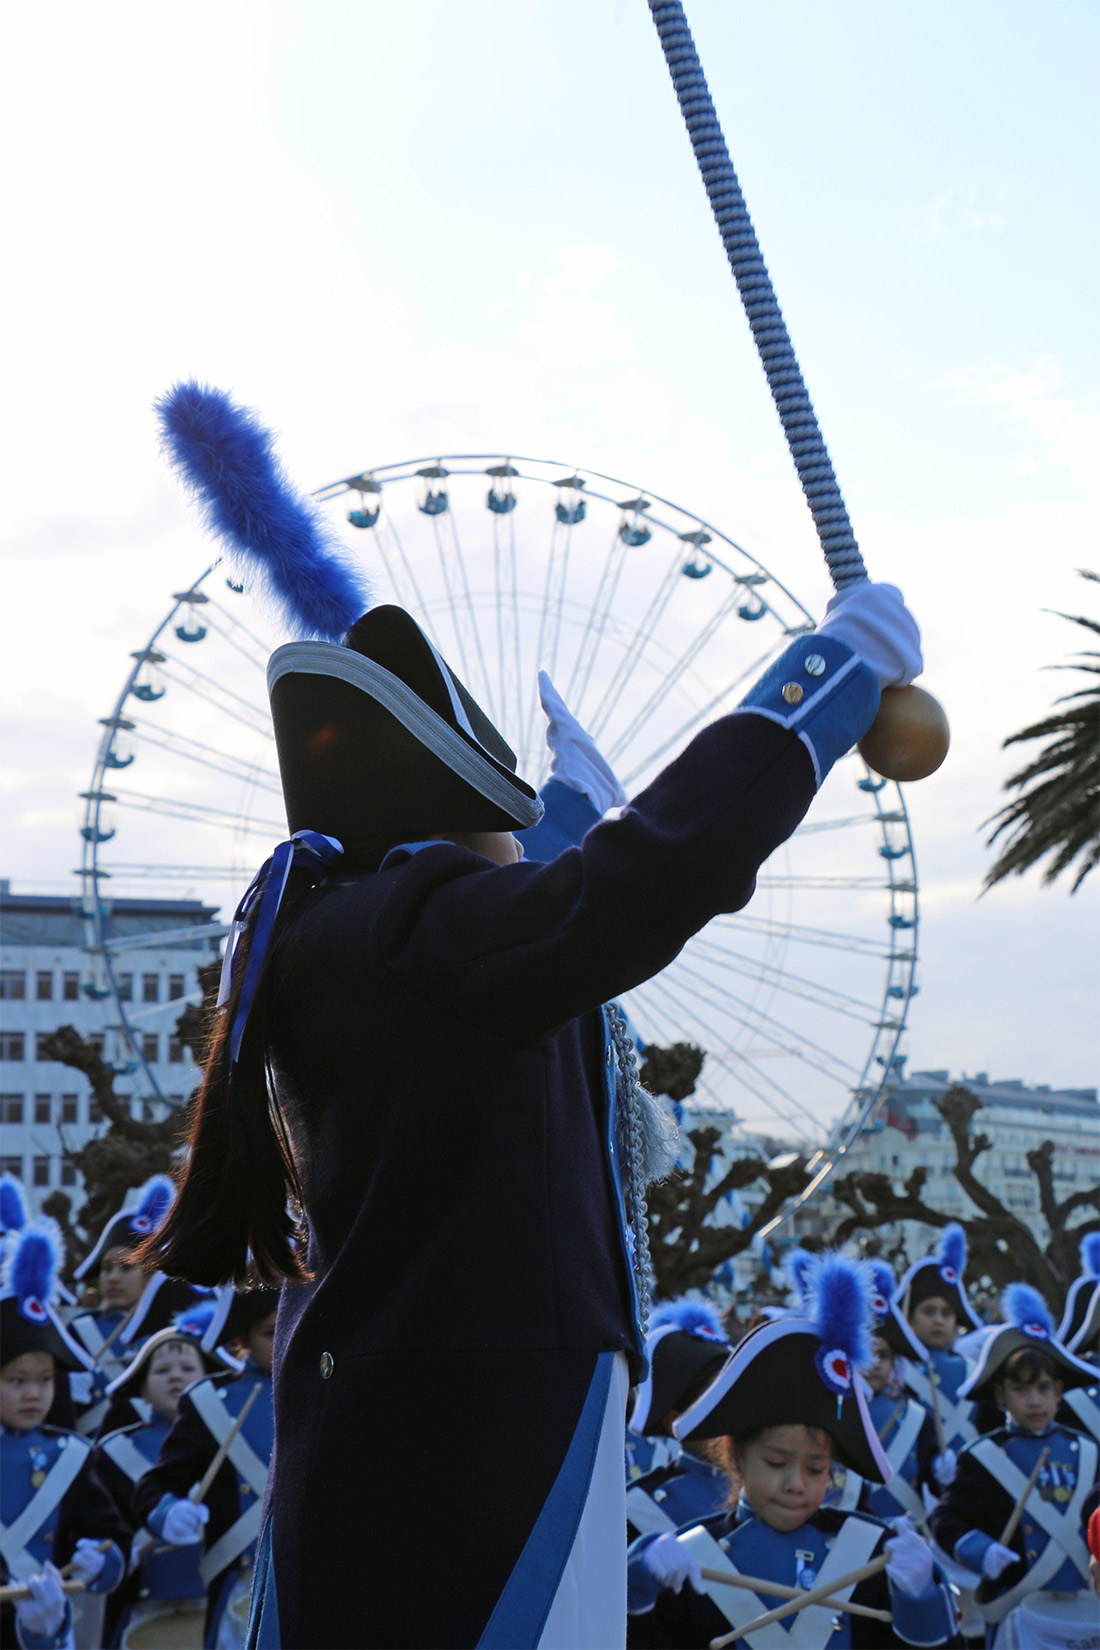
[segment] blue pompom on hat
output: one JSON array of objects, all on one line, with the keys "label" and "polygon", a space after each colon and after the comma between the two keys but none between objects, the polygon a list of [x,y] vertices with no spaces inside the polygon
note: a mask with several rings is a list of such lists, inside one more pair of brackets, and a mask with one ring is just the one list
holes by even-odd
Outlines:
[{"label": "blue pompom on hat", "polygon": [[1002,1292],[1001,1302],[1005,1322],[988,1337],[982,1346],[976,1367],[959,1388],[959,1395],[978,1401],[994,1401],[994,1386],[1009,1373],[1007,1366],[1016,1354],[1026,1348],[1040,1349],[1050,1356],[1065,1387],[1095,1385],[1096,1367],[1084,1362],[1062,1344],[1056,1333],[1048,1305],[1038,1290],[1025,1282],[1013,1282]]},{"label": "blue pompom on hat", "polygon": [[964,1281],[968,1257],[966,1232],[959,1222],[950,1222],[944,1229],[935,1253],[916,1262],[907,1270],[893,1298],[903,1317],[910,1319],[914,1309],[928,1298],[944,1298],[955,1311],[960,1333],[983,1327],[981,1320],[970,1305]]},{"label": "blue pompom on hat", "polygon": [[0,1283],[0,1359],[5,1365],[27,1352],[48,1352],[61,1367],[76,1370],[92,1367],[90,1358],[69,1334],[58,1312],[60,1266],[64,1255],[64,1241],[56,1220],[40,1217],[9,1233],[4,1244],[2,1279]]},{"label": "blue pompom on hat", "polygon": [[718,1313],[710,1303],[687,1296],[658,1304],[651,1314],[646,1346],[649,1363],[648,1375],[638,1386],[628,1423],[632,1431],[647,1436],[667,1435],[663,1420],[670,1410],[682,1411],[697,1392],[721,1367],[731,1348]]}]

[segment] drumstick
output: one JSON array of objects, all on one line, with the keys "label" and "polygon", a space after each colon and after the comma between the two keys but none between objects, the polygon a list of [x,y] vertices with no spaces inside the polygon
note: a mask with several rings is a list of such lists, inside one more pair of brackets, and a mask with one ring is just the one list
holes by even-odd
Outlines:
[{"label": "drumstick", "polygon": [[909,1401],[904,1395],[899,1401],[884,1423],[882,1429],[878,1431],[877,1436],[880,1443],[884,1441],[885,1435],[895,1420],[899,1419],[906,1408]]},{"label": "drumstick", "polygon": [[[802,1599],[806,1590],[786,1586],[782,1584],[715,1569],[701,1565],[701,1574],[705,1579],[753,1591],[758,1594],[774,1596],[785,1599]],[[827,1607],[855,1615],[886,1621],[892,1620],[891,1613],[867,1606],[835,1600],[828,1600]]]},{"label": "drumstick", "polygon": [[250,1393],[229,1432],[215,1454],[202,1479],[192,1487],[188,1494],[188,1499],[195,1503],[202,1502],[206,1493],[240,1431],[262,1387],[263,1382],[257,1382]]},{"label": "drumstick", "polygon": [[[59,1574],[63,1580],[71,1576],[75,1568],[75,1560],[68,1563],[60,1569]],[[107,1538],[96,1544],[95,1551],[102,1553],[107,1552],[114,1543],[111,1539]]]},{"label": "drumstick", "polygon": [[[33,1596],[29,1587],[24,1584],[7,1584],[0,1587],[0,1603],[19,1603]],[[62,1590],[65,1594],[70,1595],[85,1592],[85,1582],[77,1580],[69,1579],[61,1582]]]},{"label": "drumstick", "polygon": [[1036,1462],[1029,1478],[1016,1503],[999,1539],[1001,1546],[1007,1546],[1013,1537],[1024,1510],[1027,1501],[1050,1454],[1049,1448],[1044,1448]]},{"label": "drumstick", "polygon": [[931,1390],[933,1415],[939,1454],[944,1455],[946,1448],[946,1443],[939,1403],[937,1378],[930,1360],[926,1365]]},{"label": "drumstick", "polygon": [[827,1608],[837,1608],[836,1604],[830,1601],[829,1594],[854,1586],[884,1570],[888,1562],[888,1555],[884,1554],[856,1569],[802,1594],[800,1598],[786,1603],[776,1609],[761,1615],[730,1633],[710,1641],[710,1650],[721,1650],[746,1635],[809,1606],[822,1604]]},{"label": "drumstick", "polygon": [[98,1352],[94,1355],[96,1364],[108,1351],[133,1315],[134,1310],[132,1306],[122,1317],[114,1329],[103,1341]]}]

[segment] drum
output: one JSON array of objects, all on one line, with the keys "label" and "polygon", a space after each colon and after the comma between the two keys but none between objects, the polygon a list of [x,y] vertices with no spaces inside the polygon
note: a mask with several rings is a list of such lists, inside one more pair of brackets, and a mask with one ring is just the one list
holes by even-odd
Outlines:
[{"label": "drum", "polygon": [[1024,1599],[1000,1624],[993,1643],[1000,1650],[1100,1650],[1100,1623],[1097,1616],[1097,1601],[1094,1595],[1083,1589],[1074,1595],[1060,1595],[1038,1592]]},{"label": "drum", "polygon": [[175,1601],[157,1600],[138,1605],[125,1626],[120,1641],[120,1650],[202,1650],[204,1635],[205,1597]]}]

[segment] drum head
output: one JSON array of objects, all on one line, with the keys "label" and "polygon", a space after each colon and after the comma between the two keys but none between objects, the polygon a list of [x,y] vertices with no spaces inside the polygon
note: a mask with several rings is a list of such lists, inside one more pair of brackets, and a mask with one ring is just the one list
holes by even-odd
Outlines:
[{"label": "drum head", "polygon": [[159,1601],[140,1614],[135,1614],[126,1625],[120,1640],[121,1650],[202,1650],[204,1634],[205,1598],[197,1598],[166,1606]]}]

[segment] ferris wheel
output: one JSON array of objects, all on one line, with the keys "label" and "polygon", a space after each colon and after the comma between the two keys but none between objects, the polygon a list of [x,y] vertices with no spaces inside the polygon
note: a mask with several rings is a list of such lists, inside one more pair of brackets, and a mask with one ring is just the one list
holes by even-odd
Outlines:
[{"label": "ferris wheel", "polygon": [[[410,609],[509,741],[527,780],[541,784],[549,766],[535,676],[544,667],[575,715],[592,733],[629,795],[643,787],[702,726],[733,707],[770,660],[813,621],[809,611],[752,554],[715,526],[660,497],[587,469],[500,454],[435,457],[376,467],[321,488],[316,496],[348,522],[379,599]],[[778,1136],[821,1154],[822,1174],[868,1117],[894,1067],[915,980],[918,909],[916,866],[904,797],[852,753],[835,765],[801,828],[764,866],[747,910],[714,919],[662,973],[623,999],[643,1041],[697,1043],[707,1054],[692,1107],[717,1114],[737,1132]],[[113,999],[122,1054],[151,1099],[167,1100],[142,1050],[134,1006],[120,989],[128,949],[143,939],[111,936],[106,894],[189,895],[220,909],[223,931],[249,879],[286,830],[265,686],[266,656],[279,641],[249,597],[216,562],[178,592],[144,646],[137,650],[103,730],[85,803],[81,876],[88,945],[97,955],[101,989]]]}]

